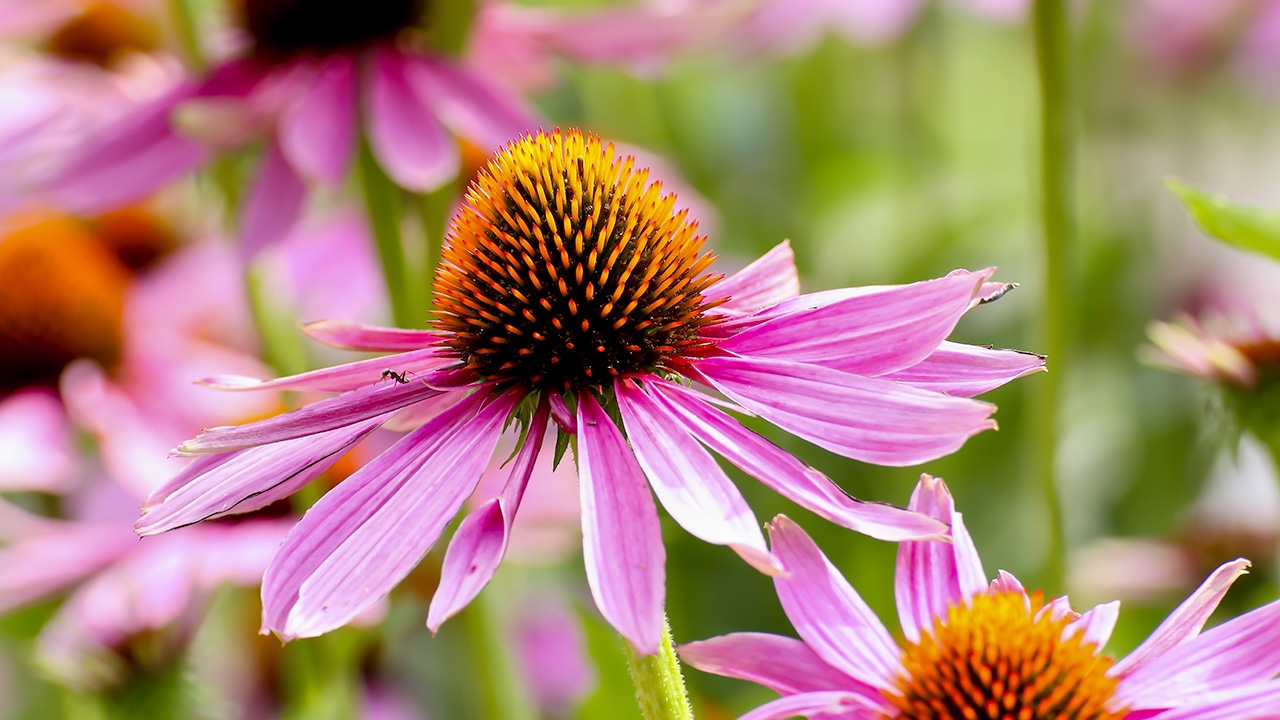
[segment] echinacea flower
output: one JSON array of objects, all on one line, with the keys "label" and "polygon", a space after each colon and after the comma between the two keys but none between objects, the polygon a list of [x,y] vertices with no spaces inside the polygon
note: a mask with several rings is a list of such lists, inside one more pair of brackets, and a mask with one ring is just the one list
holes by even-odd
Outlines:
[{"label": "echinacea flower", "polygon": [[[214,428],[179,446],[179,453],[201,457],[148,500],[136,529],[144,536],[265,505],[299,489],[360,438],[401,411],[426,421],[324,496],[290,533],[263,579],[264,627],[287,639],[316,635],[340,626],[389,592],[424,555],[475,488],[507,423],[514,416],[526,430],[502,494],[471,512],[452,539],[427,621],[432,630],[471,601],[491,577],[505,553],[512,522],[552,418],[566,444],[573,439],[581,487],[583,542],[588,582],[602,615],[643,653],[656,652],[661,632],[665,557],[651,487],[674,520],[703,540],[729,546],[763,572],[781,572],[750,509],[708,448],[806,508],[852,529],[889,540],[944,536],[946,525],[926,516],[850,498],[831,481],[738,423],[717,405],[756,414],[830,451],[880,465],[910,465],[951,453],[977,432],[994,427],[993,406],[969,398],[1043,367],[1043,357],[944,342],[963,313],[1006,288],[988,281],[992,270],[954,272],[944,278],[902,286],[841,289],[800,296],[790,248],[784,243],[730,279],[708,272],[713,260],[672,196],[598,138],[572,130],[523,137],[498,154],[472,185],[451,229],[434,285],[438,313],[431,330],[399,330],[332,321],[308,325],[310,335],[341,348],[399,353],[266,382],[240,377],[213,377],[208,384],[225,388],[328,391],[340,394],[279,416],[237,427]],[[728,396],[727,404],[679,381],[693,379]]]},{"label": "echinacea flower", "polygon": [[1209,312],[1200,320],[1181,313],[1171,322],[1157,321],[1148,326],[1148,335],[1154,346],[1144,349],[1143,358],[1151,363],[1213,381],[1248,389],[1257,389],[1261,381],[1270,381],[1280,368],[1280,328],[1275,317],[1260,309],[1257,313],[1234,312],[1229,314]]},{"label": "echinacea flower", "polygon": [[1275,718],[1280,699],[1280,602],[1274,602],[1201,633],[1204,624],[1236,578],[1250,565],[1242,558],[1221,566],[1133,652],[1118,661],[1101,653],[1118,618],[1119,602],[1101,604],[1080,615],[1072,611],[1065,596],[1045,603],[1039,593],[1028,594],[1013,576],[1002,571],[990,585],[975,548],[943,482],[924,475],[914,493],[909,507],[952,525],[952,542],[912,541],[899,545],[895,586],[903,643],[894,637],[802,529],[783,515],[769,526],[773,549],[790,573],[773,578],[781,604],[802,640],[760,633],[738,633],[684,645],[679,650],[682,660],[704,671],[759,682],[784,696],[744,715],[742,720],[778,720],[799,715],[835,720],[1014,718],[1025,720],[1190,720]]},{"label": "echinacea flower", "polygon": [[519,100],[466,67],[408,42],[425,9],[418,0],[390,0],[365,7],[320,0],[250,0],[240,4],[242,25],[249,38],[247,50],[212,67],[206,78],[187,80],[161,98],[144,105],[95,136],[71,156],[48,188],[54,201],[80,211],[94,212],[145,196],[204,163],[219,151],[242,146],[265,134],[267,146],[243,205],[242,238],[249,253],[282,236],[301,215],[308,179],[334,184],[345,178],[362,132],[379,164],[401,187],[420,192],[436,189],[456,176],[460,163],[459,147],[446,127],[487,152],[533,125],[532,117]]}]

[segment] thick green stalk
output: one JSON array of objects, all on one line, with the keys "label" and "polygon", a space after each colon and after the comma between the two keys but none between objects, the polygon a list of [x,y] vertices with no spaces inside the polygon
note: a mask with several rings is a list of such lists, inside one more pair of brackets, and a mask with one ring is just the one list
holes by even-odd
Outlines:
[{"label": "thick green stalk", "polygon": [[452,55],[461,55],[465,49],[476,8],[476,0],[450,0],[446,2],[430,3],[425,21],[427,33],[432,45],[437,49]]},{"label": "thick green stalk", "polygon": [[416,313],[410,295],[409,276],[401,231],[401,191],[379,166],[366,142],[362,143],[359,154],[359,172],[368,215],[377,246],[392,307],[394,322],[397,326],[406,328],[417,327],[425,318]]},{"label": "thick green stalk", "polygon": [[502,632],[499,618],[490,593],[482,592],[462,614],[461,619],[468,637],[468,643],[474,655],[483,690],[484,717],[490,720],[535,720],[538,716],[518,675],[506,641],[508,633]]},{"label": "thick green stalk", "polygon": [[664,620],[663,635],[659,651],[655,656],[640,656],[630,644],[624,640],[624,644],[631,676],[636,689],[637,698],[644,720],[692,720],[693,716],[679,662],[674,650],[669,624]]},{"label": "thick green stalk", "polygon": [[196,17],[196,12],[191,0],[169,0],[170,11],[178,38],[187,61],[192,67],[198,70],[204,70],[206,65],[201,46]]},{"label": "thick green stalk", "polygon": [[1062,380],[1067,376],[1071,359],[1069,345],[1071,297],[1069,264],[1074,235],[1074,172],[1076,120],[1071,99],[1070,69],[1071,57],[1067,0],[1036,0],[1034,7],[1035,46],[1040,82],[1041,175],[1041,210],[1045,291],[1037,347],[1047,354],[1050,372],[1037,383],[1030,416],[1034,419],[1034,474],[1040,481],[1048,510],[1048,550],[1045,589],[1055,593],[1063,589],[1065,543],[1062,515],[1056,478],[1055,464],[1060,418],[1059,398]]}]

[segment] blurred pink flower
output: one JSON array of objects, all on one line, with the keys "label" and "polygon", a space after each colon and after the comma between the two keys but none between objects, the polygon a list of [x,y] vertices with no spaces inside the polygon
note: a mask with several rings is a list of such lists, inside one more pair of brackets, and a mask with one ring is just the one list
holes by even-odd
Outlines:
[{"label": "blurred pink flower", "polygon": [[78,460],[71,427],[57,394],[45,388],[29,388],[15,392],[0,400],[0,492],[30,490],[57,493],[68,491],[74,483]]},{"label": "blurred pink flower", "polygon": [[[145,535],[264,506],[295,491],[399,410],[431,402],[433,417],[323,497],[291,532],[264,578],[264,627],[287,639],[317,635],[340,626],[387,593],[415,566],[471,493],[493,454],[505,422],[516,410],[528,433],[501,495],[477,508],[463,521],[450,544],[427,624],[433,629],[472,600],[497,570],[552,416],[561,432],[576,436],[587,578],[602,615],[643,653],[657,651],[664,591],[664,553],[649,484],[675,520],[702,539],[729,546],[762,571],[779,572],[750,509],[703,444],[806,508],[855,530],[892,540],[942,535],[946,527],[922,515],[854,500],[823,476],[758,436],[715,406],[724,402],[674,381],[677,373],[725,393],[733,409],[754,413],[835,453],[877,464],[910,465],[954,452],[974,433],[994,427],[992,406],[969,398],[1043,367],[1040,356],[947,343],[945,339],[966,310],[1005,291],[986,269],[904,286],[842,289],[800,296],[790,248],[786,242],[728,280],[705,273],[712,259],[669,195],[597,139],[573,132],[516,141],[483,172],[454,223],[435,286],[440,318],[436,330],[397,330],[337,321],[310,324],[309,334],[339,348],[400,353],[271,381],[220,375],[204,382],[225,389],[328,391],[339,395],[255,424],[211,429],[178,448],[200,458],[150,497],[136,529]],[[567,213],[586,183],[588,217]],[[509,267],[501,285],[484,268]],[[568,185],[539,186],[545,174]],[[578,225],[577,242],[560,238]],[[546,213],[530,204],[542,197]]]},{"label": "blurred pink flower", "polygon": [[216,64],[205,79],[188,79],[162,97],[133,111],[75,151],[48,188],[55,201],[87,213],[144,197],[226,149],[242,146],[262,134],[268,143],[243,205],[241,235],[247,252],[254,253],[289,230],[302,212],[308,180],[336,184],[345,177],[362,133],[381,166],[398,185],[419,192],[435,189],[458,174],[460,163],[459,146],[446,127],[487,152],[537,123],[521,101],[468,67],[400,41],[417,21],[418,2],[396,0],[361,9],[320,1],[250,0],[243,5],[243,19],[251,48]]},{"label": "blurred pink flower", "polygon": [[546,597],[520,603],[514,623],[514,653],[534,701],[543,715],[552,718],[571,718],[575,709],[595,688],[598,682],[596,670],[586,652],[586,642],[581,623],[572,610],[562,599]]},{"label": "blurred pink flower", "polygon": [[1182,313],[1170,322],[1153,322],[1148,327],[1148,336],[1154,345],[1143,348],[1141,355],[1148,362],[1209,380],[1253,388],[1257,386],[1261,375],[1269,375],[1280,369],[1280,329],[1270,308],[1261,308],[1256,312],[1224,314],[1207,310],[1199,320]]},{"label": "blurred pink flower", "polygon": [[1128,29],[1138,52],[1149,57],[1163,69],[1175,73],[1188,73],[1212,66],[1225,65],[1264,85],[1274,85],[1274,68],[1280,55],[1280,3],[1275,0],[1217,0],[1213,2],[1185,2],[1181,0],[1142,0],[1128,5]]},{"label": "blurred pink flower", "polygon": [[883,717],[978,717],[999,711],[1001,717],[1128,718],[1261,720],[1274,717],[1280,698],[1280,602],[1275,602],[1201,633],[1202,627],[1236,578],[1250,565],[1240,559],[1220,567],[1132,653],[1117,661],[1099,654],[1117,621],[1119,602],[1100,605],[1078,615],[1063,596],[1045,604],[1038,592],[1029,596],[1015,578],[1003,571],[988,585],[981,561],[943,483],[925,475],[912,496],[911,507],[952,525],[953,542],[915,541],[900,544],[895,588],[905,645],[900,644],[799,526],[781,515],[769,526],[773,547],[791,573],[773,578],[780,602],[803,640],[758,633],[738,633],[681,646],[680,657],[703,671],[759,682],[784,696],[743,716],[743,720],[778,720],[796,715],[870,720]]}]

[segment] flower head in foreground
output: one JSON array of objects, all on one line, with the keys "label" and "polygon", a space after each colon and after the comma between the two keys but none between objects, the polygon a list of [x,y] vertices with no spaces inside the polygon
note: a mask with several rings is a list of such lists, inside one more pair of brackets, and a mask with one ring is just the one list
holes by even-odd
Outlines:
[{"label": "flower head in foreground", "polygon": [[[573,438],[580,482],[584,554],[591,592],[605,618],[644,653],[655,652],[661,635],[665,556],[650,486],[675,520],[701,539],[729,546],[764,572],[781,572],[750,509],[708,448],[806,508],[847,527],[888,540],[943,536],[947,527],[929,516],[851,499],[831,481],[752,432],[716,406],[754,414],[836,453],[877,464],[911,465],[954,452],[974,433],[994,427],[992,406],[969,398],[1043,366],[1040,356],[959,345],[944,340],[965,310],[1005,289],[988,281],[991,269],[904,286],[844,289],[800,296],[790,249],[785,243],[728,280],[708,272],[712,261],[672,195],[593,135],[559,131],[522,138],[503,150],[473,184],[453,225],[434,284],[439,314],[432,330],[398,330],[331,321],[307,326],[311,335],[338,347],[399,353],[267,382],[240,377],[213,377],[208,384],[229,389],[290,389],[341,393],[292,412],[243,426],[210,429],[177,449],[199,459],[149,499],[136,529],[145,535],[263,506],[305,485],[359,439],[400,412],[423,423],[320,500],[291,532],[263,579],[264,627],[288,638],[317,635],[342,625],[390,591],[419,561],[475,488],[510,417],[527,430],[502,494],[472,511],[451,540],[427,623],[433,629],[468,603],[490,579],[505,553],[513,518],[553,419],[565,444]],[[678,381],[682,376],[722,392],[728,404]]]},{"label": "flower head in foreground", "polygon": [[790,573],[773,579],[782,605],[803,640],[758,633],[732,634],[680,647],[682,660],[708,672],[752,680],[785,696],[746,714],[742,720],[778,720],[799,715],[841,720],[992,718],[1031,720],[1111,720],[1149,718],[1188,720],[1276,718],[1280,690],[1280,601],[1201,633],[1202,627],[1236,578],[1245,573],[1249,563],[1239,559],[1221,566],[1139,647],[1120,661],[1101,654],[1118,617],[1119,602],[1100,605],[1080,615],[1071,610],[1065,596],[1045,603],[1039,593],[1028,594],[1014,577],[1002,571],[989,585],[980,560],[944,483],[925,475],[913,495],[910,507],[952,525],[953,543],[912,541],[899,545],[895,589],[904,642],[901,646],[801,528],[782,515],[770,527],[773,549]]},{"label": "flower head in foreground", "polygon": [[301,215],[308,181],[337,184],[345,177],[363,133],[375,158],[394,182],[418,193],[436,189],[457,175],[461,161],[458,144],[450,130],[489,153],[535,123],[520,101],[469,69],[413,42],[428,6],[420,0],[388,0],[366,7],[325,0],[248,0],[238,3],[246,50],[213,66],[206,77],[186,80],[160,98],[143,105],[95,135],[68,158],[47,189],[53,201],[82,212],[95,212],[146,196],[207,161],[218,152],[250,145],[257,138],[266,138],[266,150],[247,194],[240,225],[246,250],[252,252],[284,235]]}]

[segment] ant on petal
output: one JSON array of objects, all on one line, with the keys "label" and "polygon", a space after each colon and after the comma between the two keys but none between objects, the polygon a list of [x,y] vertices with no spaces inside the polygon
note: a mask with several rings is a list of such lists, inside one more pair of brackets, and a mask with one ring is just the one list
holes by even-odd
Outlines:
[{"label": "ant on petal", "polygon": [[409,384],[408,375],[412,374],[412,371],[397,372],[391,369],[386,369],[382,371],[380,381],[390,378],[399,384]]}]

